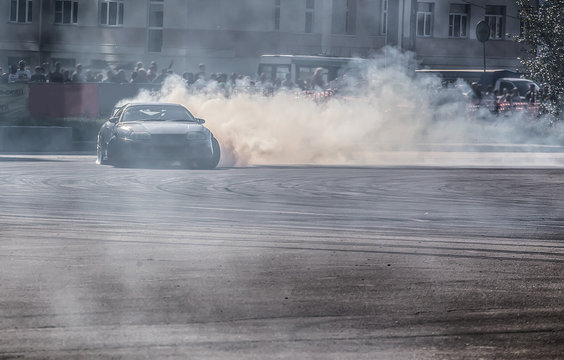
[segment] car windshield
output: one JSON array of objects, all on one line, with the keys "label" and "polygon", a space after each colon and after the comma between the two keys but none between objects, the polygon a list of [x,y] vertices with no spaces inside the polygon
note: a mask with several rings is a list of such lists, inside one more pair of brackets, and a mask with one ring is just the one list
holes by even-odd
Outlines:
[{"label": "car windshield", "polygon": [[145,105],[128,107],[122,118],[122,122],[141,121],[181,121],[196,122],[196,120],[188,110],[180,106]]},{"label": "car windshield", "polygon": [[527,81],[514,81],[515,86],[518,88],[519,94],[524,97],[529,90],[531,84],[535,84],[533,82]]}]

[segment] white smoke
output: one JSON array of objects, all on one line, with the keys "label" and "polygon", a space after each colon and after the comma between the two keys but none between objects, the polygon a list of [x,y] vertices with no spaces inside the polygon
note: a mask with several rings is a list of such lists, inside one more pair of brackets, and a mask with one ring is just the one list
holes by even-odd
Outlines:
[{"label": "white smoke", "polygon": [[412,54],[388,49],[386,55],[371,59],[361,71],[363,80],[348,80],[356,82],[346,93],[316,101],[293,93],[281,92],[272,97],[266,97],[261,94],[240,93],[229,98],[209,87],[204,91],[194,92],[187,88],[179,76],[168,77],[160,93],[154,94],[148,92],[140,94],[134,101],[152,101],[182,103],[196,116],[206,119],[206,124],[222,145],[222,165],[290,164],[394,164],[394,159],[389,152],[401,150],[418,151],[437,144],[462,144],[468,147],[478,144],[538,143],[555,145],[561,142],[556,128],[549,128],[546,121],[521,114],[508,117],[497,117],[484,108],[474,112],[468,111],[469,98],[465,95],[471,90],[463,81],[448,88],[442,88],[441,79],[434,77],[416,77],[409,65],[415,62]]}]

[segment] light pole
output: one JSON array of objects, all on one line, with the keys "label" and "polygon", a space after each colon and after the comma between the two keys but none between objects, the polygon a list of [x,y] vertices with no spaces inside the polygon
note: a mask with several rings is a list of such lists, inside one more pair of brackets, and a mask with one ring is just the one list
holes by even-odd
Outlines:
[{"label": "light pole", "polygon": [[485,44],[488,39],[489,39],[490,35],[490,28],[487,22],[483,20],[477,24],[476,29],[476,36],[479,41],[482,42],[483,46],[483,64],[484,74],[486,71],[486,65]]}]

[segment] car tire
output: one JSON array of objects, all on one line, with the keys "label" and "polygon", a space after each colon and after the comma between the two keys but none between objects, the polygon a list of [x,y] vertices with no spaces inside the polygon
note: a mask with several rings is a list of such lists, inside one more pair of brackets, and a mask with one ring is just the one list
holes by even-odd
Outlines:
[{"label": "car tire", "polygon": [[114,167],[123,168],[129,167],[129,160],[125,159],[122,152],[118,150],[119,148],[114,140],[110,142],[107,146],[107,164],[113,165]]},{"label": "car tire", "polygon": [[213,156],[209,164],[211,169],[212,169],[216,168],[219,163],[221,156],[221,149],[219,143],[215,137],[212,137],[212,144]]},{"label": "car tire", "polygon": [[102,143],[99,137],[97,144],[97,164],[101,165],[105,165],[109,164],[108,158],[107,157],[107,153],[106,146],[104,146],[103,141]]},{"label": "car tire", "polygon": [[[203,169],[208,170],[215,169],[219,163],[221,155],[221,151],[219,143],[215,137],[212,137],[212,149],[213,153],[211,158],[188,163],[188,167],[199,169]],[[192,165],[194,166],[189,166]]]}]

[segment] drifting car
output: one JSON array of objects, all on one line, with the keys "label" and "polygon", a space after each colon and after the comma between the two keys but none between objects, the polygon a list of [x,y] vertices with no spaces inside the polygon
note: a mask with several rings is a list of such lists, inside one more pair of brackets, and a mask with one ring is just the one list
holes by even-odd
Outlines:
[{"label": "drifting car", "polygon": [[155,161],[180,162],[185,168],[212,169],[218,165],[220,157],[220,145],[210,130],[203,126],[206,120],[194,117],[183,105],[166,103],[129,103],[122,106],[116,107],[109,120],[102,125],[98,134],[97,145],[97,164],[108,164],[120,167],[133,163]]}]

